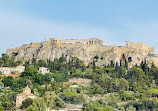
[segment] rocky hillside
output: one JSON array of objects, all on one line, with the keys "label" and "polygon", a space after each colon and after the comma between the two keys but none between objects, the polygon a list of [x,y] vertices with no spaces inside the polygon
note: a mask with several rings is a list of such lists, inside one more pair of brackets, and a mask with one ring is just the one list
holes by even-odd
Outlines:
[{"label": "rocky hillside", "polygon": [[42,60],[47,60],[48,59],[53,60],[62,56],[63,53],[67,58],[67,60],[72,57],[77,57],[82,60],[87,64],[92,62],[95,55],[96,57],[96,54],[99,58],[97,64],[98,65],[104,65],[110,63],[111,59],[112,60],[119,63],[121,59],[123,61],[126,59],[128,62],[130,67],[136,64],[140,65],[138,64],[142,63],[140,62],[146,59],[149,64],[153,63],[158,66],[158,55],[154,54],[153,53],[153,48],[148,48],[148,46],[142,43],[126,42],[125,41],[126,45],[124,46],[107,45],[95,44],[89,44],[87,41],[89,39],[86,39],[86,43],[82,40],[82,42],[76,42],[75,38],[71,40],[67,43],[63,42],[55,42],[56,39],[50,39],[41,43],[33,43],[22,45],[24,46],[17,47],[13,49],[7,49],[6,54],[11,57],[14,57],[16,61],[20,59],[26,61],[33,59],[31,58],[36,58],[37,60],[44,59]]}]

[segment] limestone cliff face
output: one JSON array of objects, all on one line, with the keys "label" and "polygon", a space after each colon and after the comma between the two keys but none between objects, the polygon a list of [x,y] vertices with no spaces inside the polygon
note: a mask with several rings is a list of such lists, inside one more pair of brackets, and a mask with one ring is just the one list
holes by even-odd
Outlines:
[{"label": "limestone cliff face", "polygon": [[[21,59],[25,61],[32,60],[30,59],[35,58],[38,60],[42,59],[46,60],[48,59],[53,60],[62,56],[63,53],[67,58],[67,60],[72,57],[77,57],[82,60],[87,64],[92,62],[94,57],[94,56],[98,55],[101,59],[98,60],[97,65],[105,65],[109,64],[111,60],[112,60],[119,63],[121,59],[123,61],[126,59],[128,62],[130,67],[136,64],[140,65],[138,64],[142,63],[140,62],[146,59],[150,65],[153,61],[158,67],[158,55],[152,54],[153,52],[153,47],[152,49],[147,47],[147,45],[140,43],[126,42],[126,46],[114,46],[116,45],[109,46],[98,44],[99,43],[93,44],[86,44],[78,42],[74,43],[56,43],[52,42],[52,38],[51,41],[47,42],[39,43],[33,43],[24,45],[20,47],[18,47],[14,49],[8,49],[5,53],[11,57],[14,57],[16,60]],[[137,44],[138,46],[138,47],[136,46]]]}]

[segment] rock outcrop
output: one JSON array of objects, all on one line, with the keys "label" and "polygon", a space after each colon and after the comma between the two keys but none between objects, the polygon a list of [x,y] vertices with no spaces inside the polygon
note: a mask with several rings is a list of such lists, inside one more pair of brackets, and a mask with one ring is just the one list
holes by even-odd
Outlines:
[{"label": "rock outcrop", "polygon": [[71,39],[61,40],[53,38],[50,39],[45,41],[41,43],[34,43],[26,44],[20,47],[18,47],[14,49],[7,49],[6,54],[11,57],[15,57],[15,61],[20,59],[26,61],[33,59],[31,58],[36,58],[36,60],[40,60],[41,59],[46,60],[48,59],[53,60],[60,57],[61,57],[63,53],[67,58],[67,60],[72,57],[77,57],[82,60],[87,64],[92,62],[94,57],[94,56],[98,55],[99,57],[97,64],[98,65],[105,65],[109,64],[112,59],[115,62],[120,62],[120,60],[124,61],[126,59],[128,62],[130,67],[136,64],[140,65],[141,61],[142,61],[146,59],[149,64],[153,63],[158,66],[158,55],[154,54],[154,48],[149,48],[146,44],[142,43],[129,42],[127,41],[125,42],[126,46],[106,45],[102,45],[103,42],[100,40],[95,38],[87,39]]}]

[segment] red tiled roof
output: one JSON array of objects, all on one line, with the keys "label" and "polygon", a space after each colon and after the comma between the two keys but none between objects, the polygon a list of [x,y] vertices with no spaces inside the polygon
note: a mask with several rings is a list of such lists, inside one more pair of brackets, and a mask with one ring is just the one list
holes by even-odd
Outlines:
[{"label": "red tiled roof", "polygon": [[45,67],[39,67],[42,68],[47,68]]},{"label": "red tiled roof", "polygon": [[4,74],[0,76],[3,76],[7,77],[8,76],[19,77],[19,75],[11,74]]},{"label": "red tiled roof", "polygon": [[35,95],[31,93],[27,94],[29,93],[21,93],[17,95],[20,96],[35,96]]}]

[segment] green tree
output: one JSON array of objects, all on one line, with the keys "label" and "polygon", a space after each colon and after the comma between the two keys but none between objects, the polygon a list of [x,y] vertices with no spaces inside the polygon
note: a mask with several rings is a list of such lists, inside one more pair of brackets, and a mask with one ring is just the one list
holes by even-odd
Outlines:
[{"label": "green tree", "polygon": [[36,65],[36,58],[32,58],[32,63],[35,67]]},{"label": "green tree", "polygon": [[145,73],[146,74],[148,74],[149,70],[149,68],[147,64],[146,59],[143,63],[143,60],[140,65],[140,66]]},{"label": "green tree", "polygon": [[123,91],[127,91],[129,89],[129,85],[127,80],[123,78],[119,79],[115,79],[116,86],[118,91],[125,90]]},{"label": "green tree", "polygon": [[126,69],[123,67],[119,67],[117,73],[117,77],[122,78],[124,78],[126,74]]},{"label": "green tree", "polygon": [[83,71],[82,73],[81,69],[76,69],[74,66],[72,69],[72,76],[75,77],[82,77],[83,75]]},{"label": "green tree", "polygon": [[96,68],[95,61],[94,59],[92,65],[93,65],[92,69],[93,67],[93,71],[94,73]]},{"label": "green tree", "polygon": [[93,70],[90,66],[88,69],[87,67],[84,73],[84,77],[87,78],[92,79],[92,78],[94,74]]},{"label": "green tree", "polygon": [[32,105],[29,106],[26,111],[46,111],[47,107],[47,106],[43,99],[39,98],[35,98],[33,101]]},{"label": "green tree", "polygon": [[26,67],[24,71],[25,72],[21,72],[23,73],[19,76],[22,77],[32,80],[35,79],[35,75],[38,74],[38,69],[32,66],[28,66],[30,67]]},{"label": "green tree", "polygon": [[151,67],[151,69],[149,73],[150,76],[154,76],[153,77],[155,81],[157,85],[158,83],[158,68],[156,67]]},{"label": "green tree", "polygon": [[66,62],[66,58],[63,53],[62,56],[59,58],[59,62],[63,63]]},{"label": "green tree", "polygon": [[119,69],[119,67],[118,62],[116,62],[115,69],[116,73]]},{"label": "green tree", "polygon": [[4,109],[5,110],[10,110],[15,106],[15,102],[12,101],[15,99],[17,92],[16,94],[12,92],[10,92],[6,90],[4,92],[3,90],[3,95],[0,96],[0,101],[1,105]]},{"label": "green tree", "polygon": [[110,64],[111,68],[114,68],[115,66],[113,59],[112,61],[111,59]]},{"label": "green tree", "polygon": [[43,97],[43,99],[46,104],[48,108],[54,109],[58,109],[64,106],[64,104],[63,100],[59,97],[53,92],[46,92]]},{"label": "green tree", "polygon": [[12,101],[6,101],[2,103],[3,108],[6,110],[11,110],[15,105],[16,104]]},{"label": "green tree", "polygon": [[59,69],[63,66],[59,66],[59,59],[55,58],[53,62],[53,66],[52,64],[53,68],[53,70],[61,70]]},{"label": "green tree", "polygon": [[137,99],[131,94],[129,94],[124,91],[120,91],[120,97],[122,101],[133,100],[135,101]]},{"label": "green tree", "polygon": [[49,84],[51,85],[51,90],[55,92],[56,94],[60,93],[60,91],[59,87],[55,81],[53,81]]},{"label": "green tree", "polygon": [[3,82],[5,87],[12,86],[12,85],[14,82],[14,78],[11,76],[7,76],[9,77],[3,77],[2,83]]},{"label": "green tree", "polygon": [[42,60],[40,60],[35,64],[39,67],[46,67],[47,66],[46,61],[41,59]]},{"label": "green tree", "polygon": [[68,78],[68,73],[67,69],[61,68],[63,69],[61,69],[53,74],[53,77],[56,82],[63,82],[67,80]]},{"label": "green tree", "polygon": [[128,71],[128,63],[126,59],[125,60],[125,66],[124,66]]},{"label": "green tree", "polygon": [[120,67],[122,67],[122,60],[120,60]]},{"label": "green tree", "polygon": [[154,102],[150,100],[146,100],[142,101],[143,110],[144,108],[146,111],[149,110],[153,111],[154,109]]},{"label": "green tree", "polygon": [[32,106],[33,100],[30,98],[28,98],[23,101],[21,107],[20,105],[20,109],[25,109],[29,107],[31,104]]},{"label": "green tree", "polygon": [[101,86],[97,84],[93,84],[92,87],[93,94],[103,94],[104,92],[104,91]]},{"label": "green tree", "polygon": [[142,69],[138,67],[133,67],[133,68],[129,70],[126,76],[126,79],[129,81],[129,85],[131,90],[135,91],[138,90],[136,91],[141,91],[143,89],[147,89],[148,88],[148,84],[152,84],[150,83],[151,81],[147,79],[151,79],[149,77],[145,75]]},{"label": "green tree", "polygon": [[43,75],[44,77],[44,81],[48,83],[52,81],[53,77],[53,74],[51,73],[50,73]]},{"label": "green tree", "polygon": [[83,106],[83,111],[114,111],[114,108],[110,107],[111,106],[106,106],[106,105],[101,103],[98,101],[92,101],[88,103],[85,103]]},{"label": "green tree", "polygon": [[114,72],[114,68],[109,67],[105,67],[107,68],[104,68],[104,71],[108,74],[113,73]]},{"label": "green tree", "polygon": [[97,62],[99,58],[99,56],[98,55],[94,56],[95,63],[96,62]]},{"label": "green tree", "polygon": [[18,87],[20,89],[25,87],[26,85],[26,79],[21,77],[17,78],[15,78],[14,81],[13,86],[15,83],[17,89]]},{"label": "green tree", "polygon": [[7,56],[9,55],[3,54],[2,53],[2,57],[0,59],[0,66],[3,67],[12,67],[20,65],[22,63],[19,59],[19,61],[14,61],[16,60],[12,57]]},{"label": "green tree", "polygon": [[103,60],[103,57],[100,57],[101,60]]},{"label": "green tree", "polygon": [[64,92],[60,94],[60,98],[64,100],[66,102],[74,104],[83,103],[85,101],[85,97],[81,94],[76,92],[77,91],[71,90],[65,90]]}]

